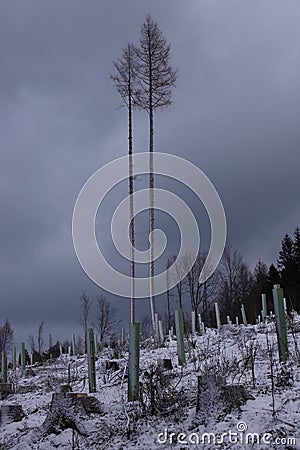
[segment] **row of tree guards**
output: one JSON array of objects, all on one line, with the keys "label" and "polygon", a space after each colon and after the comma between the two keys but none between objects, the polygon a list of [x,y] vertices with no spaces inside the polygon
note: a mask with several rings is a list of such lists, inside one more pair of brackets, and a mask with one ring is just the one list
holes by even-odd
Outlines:
[{"label": "row of tree guards", "polygon": [[[129,356],[128,379],[128,401],[133,401],[138,399],[139,393],[139,361],[140,339],[140,322],[130,323],[129,336]],[[283,292],[279,285],[275,285],[273,291],[273,296],[279,352],[279,357],[282,362],[286,362],[288,348],[287,345],[286,322],[286,303],[283,296]],[[180,309],[175,312],[175,321],[177,344],[178,365],[184,365],[186,361],[184,342],[184,328],[183,311]],[[95,351],[94,334],[92,329],[89,329],[88,356],[89,378],[89,384],[90,392],[96,392]],[[163,342],[165,338],[163,330],[163,324],[156,312],[155,319],[156,340]],[[266,319],[268,315],[266,304],[266,295],[262,293],[262,320]],[[222,326],[218,304],[216,302],[215,307],[217,327],[218,329]],[[196,313],[192,310],[192,335],[196,334]],[[199,333],[205,333],[205,327],[200,314],[198,314]],[[241,305],[241,314],[244,326],[248,326],[244,305]],[[121,345],[124,345],[126,339],[125,334],[125,328],[121,329]],[[174,331],[172,327],[169,331],[170,338],[174,336]],[[230,316],[227,316],[227,323],[231,324]],[[238,318],[236,318],[236,324],[238,325]],[[257,323],[261,321],[259,316]]]},{"label": "row of tree guards", "polygon": [[[273,301],[275,316],[279,358],[281,362],[286,362],[288,354],[287,329],[286,320],[287,311],[285,298],[283,296],[283,291],[280,285],[274,285],[273,292]],[[138,396],[139,368],[139,327],[134,326],[138,324],[131,324],[129,340],[130,340],[129,369],[128,400],[131,401],[137,400]],[[178,364],[183,366],[186,362],[184,343],[184,330],[183,311],[180,309],[175,312],[175,321],[177,345]],[[262,294],[262,307],[261,316],[259,315],[256,322],[259,323],[268,317],[266,298],[266,294]],[[157,339],[163,341],[165,336],[163,334],[162,322],[158,318],[156,313],[155,322],[156,323],[155,330]],[[218,331],[221,327],[221,318],[218,303],[215,303],[215,311],[217,327]],[[191,320],[192,318],[192,335],[196,335],[196,312],[192,311]],[[241,306],[241,313],[242,321],[244,326],[248,326],[245,308],[243,304]],[[205,333],[205,327],[200,314],[198,314],[199,330],[201,334]],[[230,325],[233,323],[228,315],[226,324]],[[239,320],[237,316],[234,324],[239,325]],[[173,337],[173,330],[169,330],[170,337]]]},{"label": "row of tree guards", "polygon": [[[134,401],[138,399],[139,395],[139,366],[140,344],[140,322],[130,323],[129,336],[129,352],[128,375],[128,401]],[[286,321],[286,303],[283,295],[283,291],[280,285],[274,285],[273,292],[273,299],[279,356],[280,362],[285,362],[288,356],[287,328]],[[92,328],[88,329],[88,366],[89,392],[96,392],[96,355],[100,347],[97,343],[97,339]],[[175,325],[177,345],[178,365],[186,365],[186,359],[184,341],[184,326],[183,313],[182,309],[178,309],[175,313]],[[2,382],[7,384],[7,359],[6,352],[2,352],[1,358],[2,376]],[[165,335],[163,331],[163,325],[156,314],[157,330],[156,339],[161,342],[165,340]],[[22,341],[20,358],[21,362],[21,369],[25,374],[26,364],[26,356],[25,343]],[[261,317],[264,321],[268,316],[266,300],[266,295],[262,293],[262,305]],[[222,327],[218,303],[215,303],[215,311],[217,327],[218,330]],[[205,327],[200,314],[198,316],[198,333],[202,334],[205,333]],[[196,313],[192,310],[192,335],[197,334],[196,319]],[[73,333],[72,338],[72,350],[70,345],[67,354],[76,356],[75,337]],[[13,369],[16,370],[17,366],[17,356],[16,345],[13,348]],[[243,325],[248,326],[247,322],[245,310],[243,305],[241,305],[241,313]],[[124,345],[126,340],[125,329],[122,327],[120,344]],[[171,339],[174,335],[173,326],[168,332]],[[228,315],[227,317],[227,324],[232,324]],[[235,324],[240,324],[237,317]],[[62,348],[60,345],[60,351],[62,355]],[[261,321],[259,316],[257,323]]]},{"label": "row of tree guards", "polygon": [[[288,351],[287,338],[287,327],[286,323],[287,309],[286,300],[283,296],[283,289],[278,285],[274,285],[273,290],[273,302],[275,315],[277,338],[278,343],[279,357],[281,362],[285,362],[287,358]],[[261,315],[258,315],[256,322],[258,324],[263,320],[265,320],[268,316],[267,307],[266,294],[262,294],[261,297],[262,302],[262,306]],[[217,327],[219,329],[221,325],[220,313],[218,303],[215,303],[215,311]],[[241,306],[241,313],[243,325],[248,326],[245,308],[243,304]],[[232,323],[230,316],[227,316],[227,324],[231,325]],[[239,319],[237,316],[235,319],[235,324],[239,325]],[[272,311],[269,312],[272,314]]]}]

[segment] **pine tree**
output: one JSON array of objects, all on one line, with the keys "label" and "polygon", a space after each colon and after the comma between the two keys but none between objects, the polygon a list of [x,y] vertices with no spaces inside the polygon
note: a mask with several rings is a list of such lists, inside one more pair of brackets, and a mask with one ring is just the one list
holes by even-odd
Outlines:
[{"label": "pine tree", "polygon": [[267,287],[267,278],[268,270],[266,264],[260,259],[259,259],[254,269],[253,275],[255,284],[258,288],[260,292],[260,293],[264,293]]},{"label": "pine tree", "polygon": [[154,266],[154,238],[153,231],[155,227],[154,204],[154,170],[153,163],[154,141],[154,110],[160,108],[169,106],[171,103],[171,93],[176,80],[176,73],[169,64],[170,54],[170,47],[158,26],[148,14],[141,28],[141,32],[140,45],[135,50],[137,61],[135,73],[137,77],[139,86],[138,93],[136,101],[139,108],[147,111],[149,118],[149,197],[150,202],[149,219],[149,227],[151,235],[150,250],[150,299],[151,315],[153,327],[155,330],[155,300],[154,277],[155,273]]},{"label": "pine tree", "polygon": [[280,274],[278,270],[273,263],[272,263],[269,268],[267,275],[267,281],[269,289],[271,290],[275,284],[279,284],[281,283]]},{"label": "pine tree", "polygon": [[248,300],[253,306],[251,309],[251,312],[253,309],[254,317],[252,318],[256,319],[258,314],[260,314],[261,308],[261,294],[268,292],[268,280],[267,282],[268,269],[265,263],[260,259],[259,259],[253,271],[252,282],[252,289],[250,297]]},{"label": "pine tree", "polygon": [[294,234],[293,249],[293,254],[294,262],[295,266],[296,278],[297,283],[300,283],[300,230],[298,226],[295,230]]},{"label": "pine tree", "polygon": [[284,291],[285,296],[290,303],[292,308],[294,308],[295,292],[295,269],[294,248],[294,244],[292,238],[286,233],[281,243],[281,248],[277,262],[278,267],[280,271],[281,281]]},{"label": "pine tree", "polygon": [[295,272],[295,303],[294,307],[298,310],[300,309],[300,232],[299,227],[297,227],[294,232],[293,251],[294,262],[295,268],[294,267]]},{"label": "pine tree", "polygon": [[294,256],[293,247],[293,241],[291,237],[287,234],[286,233],[281,243],[281,249],[279,253],[279,257],[277,263],[278,266],[281,271],[286,273],[291,271],[293,267]]},{"label": "pine tree", "polygon": [[266,293],[267,295],[267,307],[269,311],[274,309],[273,308],[273,296],[272,289],[273,291],[273,286],[277,284],[281,284],[281,281],[280,272],[273,263],[269,266],[269,268],[266,279],[267,283]]}]

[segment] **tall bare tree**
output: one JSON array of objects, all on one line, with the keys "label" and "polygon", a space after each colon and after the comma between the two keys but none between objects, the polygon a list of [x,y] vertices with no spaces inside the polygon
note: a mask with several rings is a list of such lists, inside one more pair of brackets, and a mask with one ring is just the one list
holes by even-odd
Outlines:
[{"label": "tall bare tree", "polygon": [[5,322],[0,328],[0,353],[5,351],[6,353],[10,350],[13,340],[13,336],[14,332],[7,318]]},{"label": "tall bare tree", "polygon": [[51,333],[49,333],[48,340],[48,347],[49,349],[53,347],[53,341]]},{"label": "tall bare tree", "polygon": [[135,323],[135,258],[134,247],[135,243],[134,220],[134,209],[133,196],[134,188],[133,165],[132,157],[133,153],[133,136],[132,113],[135,103],[136,94],[135,71],[135,53],[132,44],[128,44],[122,51],[122,57],[118,61],[113,63],[117,74],[111,75],[111,77],[118,92],[122,98],[124,104],[128,110],[128,133],[129,177],[129,192],[130,198],[129,202],[130,214],[130,228],[131,254],[130,274],[131,278],[131,322]]},{"label": "tall bare tree", "polygon": [[241,303],[245,303],[252,288],[252,284],[251,273],[248,268],[241,255],[238,251],[234,249],[228,244],[225,248],[221,262],[220,275],[220,287],[219,294],[222,312],[225,314],[231,314],[238,315],[240,311],[240,307]]},{"label": "tall bare tree", "polygon": [[[207,255],[203,253],[199,253],[196,260],[194,264],[188,273],[186,279],[187,291],[189,295],[192,309],[196,313],[196,317],[198,317],[198,313],[202,313],[204,318],[204,322],[208,325],[208,313],[210,305],[213,303],[217,294],[218,282],[218,274],[216,270],[213,275],[202,284],[199,283],[199,277],[202,270],[207,257]],[[192,255],[185,255],[182,261],[183,266],[190,267]]]},{"label": "tall bare tree", "polygon": [[41,323],[38,328],[38,353],[41,354],[43,350],[43,332],[44,322],[41,322]]},{"label": "tall bare tree", "polygon": [[28,343],[30,351],[32,354],[36,352],[35,344],[35,340],[33,334],[30,334],[28,337]]},{"label": "tall bare tree", "polygon": [[149,338],[150,335],[151,337],[152,329],[152,322],[150,317],[148,316],[150,315],[143,315],[141,319],[141,334],[143,338],[144,339]]},{"label": "tall bare tree", "polygon": [[96,321],[95,326],[98,331],[101,343],[105,338],[109,336],[109,334],[113,332],[115,328],[120,322],[120,321],[116,319],[116,310],[112,307],[110,303],[106,298],[107,297],[101,295],[101,296],[97,297],[96,306],[97,310],[96,315]]},{"label": "tall bare tree", "polygon": [[170,330],[171,326],[171,317],[170,298],[170,274],[168,269],[169,269],[172,263],[170,258],[168,258],[166,266],[166,283],[167,291],[166,289],[167,307],[167,316],[168,330]]},{"label": "tall bare tree", "polygon": [[141,28],[140,46],[135,49],[137,60],[135,71],[138,81],[139,88],[137,94],[136,103],[139,108],[147,111],[149,118],[149,197],[150,204],[149,217],[149,226],[151,239],[150,246],[150,301],[151,315],[153,327],[155,330],[155,294],[154,277],[155,273],[154,260],[154,236],[153,231],[155,227],[155,218],[154,209],[155,205],[154,190],[154,170],[153,163],[154,141],[154,110],[160,108],[169,106],[171,103],[171,93],[176,81],[176,73],[169,64],[170,56],[170,47],[158,26],[148,14]]},{"label": "tall bare tree", "polygon": [[83,291],[80,297],[81,311],[81,315],[78,321],[79,325],[81,326],[83,330],[84,340],[84,350],[86,354],[87,352],[87,334],[88,326],[89,316],[91,305],[92,303],[90,299],[87,295],[85,291]]},{"label": "tall bare tree", "polygon": [[168,259],[168,264],[172,263],[172,268],[170,272],[170,278],[169,282],[171,280],[176,283],[175,288],[177,293],[178,303],[178,307],[183,310],[183,297],[185,292],[185,285],[184,287],[185,281],[184,272],[185,268],[183,260],[180,259],[175,256],[172,256],[172,257]]}]

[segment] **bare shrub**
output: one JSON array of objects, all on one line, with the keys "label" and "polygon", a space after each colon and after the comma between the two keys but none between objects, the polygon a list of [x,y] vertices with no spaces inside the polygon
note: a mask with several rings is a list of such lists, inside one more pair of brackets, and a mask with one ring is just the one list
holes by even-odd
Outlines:
[{"label": "bare shrub", "polygon": [[140,402],[143,412],[150,413],[151,415],[158,414],[168,414],[177,410],[179,405],[183,406],[185,396],[183,390],[177,389],[177,385],[173,385],[171,374],[166,372],[159,366],[151,365],[144,373],[142,383],[140,389]]}]

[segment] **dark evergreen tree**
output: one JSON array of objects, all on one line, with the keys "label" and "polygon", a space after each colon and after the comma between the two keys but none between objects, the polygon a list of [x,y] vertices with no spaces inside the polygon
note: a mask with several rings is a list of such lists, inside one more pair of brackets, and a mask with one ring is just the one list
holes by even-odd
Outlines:
[{"label": "dark evergreen tree", "polygon": [[284,294],[286,298],[288,307],[294,309],[295,297],[295,269],[294,246],[293,239],[286,233],[281,243],[281,249],[279,253],[279,257],[277,261],[277,265],[279,269],[280,273],[281,283],[284,290]]},{"label": "dark evergreen tree", "polygon": [[251,316],[253,313],[253,320],[255,320],[261,312],[262,307],[261,300],[261,293],[268,293],[268,280],[267,282],[268,269],[266,265],[263,261],[259,259],[253,271],[252,282],[252,288],[251,293],[248,299],[249,306],[252,305],[251,310]]},{"label": "dark evergreen tree", "polygon": [[295,268],[296,278],[297,283],[299,283],[300,285],[300,230],[298,226],[295,230],[294,234],[293,249],[293,255]]},{"label": "dark evergreen tree", "polygon": [[292,238],[287,234],[286,233],[281,243],[281,249],[279,252],[279,257],[277,261],[277,263],[278,267],[281,272],[282,276],[287,277],[293,271],[294,267],[294,246]]},{"label": "dark evergreen tree", "polygon": [[268,290],[272,289],[275,284],[280,284],[281,280],[280,278],[280,274],[278,270],[273,263],[272,263],[269,268],[267,275],[267,288]]},{"label": "dark evergreen tree", "polygon": [[60,344],[58,340],[55,344],[53,344],[49,345],[49,348],[47,352],[47,358],[50,359],[57,359],[60,355]]},{"label": "dark evergreen tree", "polygon": [[295,303],[294,307],[298,312],[300,309],[300,230],[298,226],[295,230],[294,234],[293,249],[294,264],[295,290]]},{"label": "dark evergreen tree", "polygon": [[259,259],[254,269],[253,274],[253,280],[258,289],[259,293],[265,293],[267,288],[267,281],[268,269],[265,263],[260,259]]},{"label": "dark evergreen tree", "polygon": [[279,271],[273,263],[269,266],[269,268],[266,279],[267,283],[266,291],[267,297],[267,305],[268,311],[273,310],[273,296],[272,292],[273,286],[277,284],[281,284],[281,280]]}]

